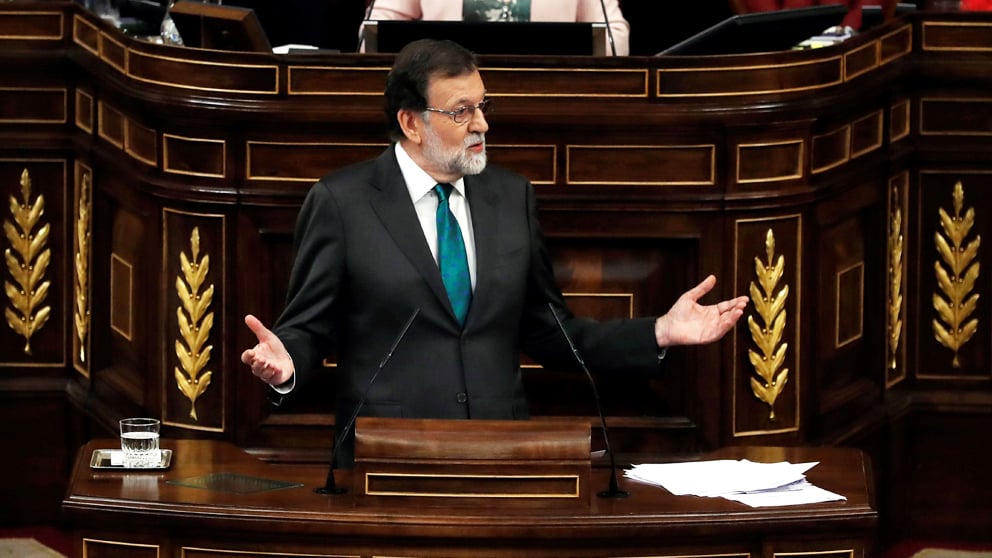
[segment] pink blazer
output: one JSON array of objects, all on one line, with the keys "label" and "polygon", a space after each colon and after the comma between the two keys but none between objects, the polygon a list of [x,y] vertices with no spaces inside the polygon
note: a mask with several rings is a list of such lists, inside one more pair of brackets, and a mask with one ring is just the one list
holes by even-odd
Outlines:
[{"label": "pink blazer", "polygon": [[[458,0],[376,0],[369,20],[417,19],[430,20],[462,20],[462,2]],[[531,21],[555,21],[604,22],[601,0],[531,0]],[[618,0],[604,0],[616,48],[617,55],[629,55],[629,26],[620,9]],[[611,52],[608,44],[605,52]]]}]

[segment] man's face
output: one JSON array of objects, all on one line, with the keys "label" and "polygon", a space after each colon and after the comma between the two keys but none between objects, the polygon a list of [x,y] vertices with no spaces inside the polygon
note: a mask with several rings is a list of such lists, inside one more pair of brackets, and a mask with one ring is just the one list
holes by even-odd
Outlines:
[{"label": "man's face", "polygon": [[[421,151],[421,163],[430,174],[441,181],[451,182],[463,176],[481,173],[486,165],[485,134],[488,129],[488,124],[481,110],[467,110],[467,122],[457,123],[450,115],[438,112],[424,112],[423,119]],[[455,111],[462,108],[476,106],[484,100],[486,91],[480,75],[477,71],[465,75],[432,79],[428,89],[428,107],[445,111]]]}]

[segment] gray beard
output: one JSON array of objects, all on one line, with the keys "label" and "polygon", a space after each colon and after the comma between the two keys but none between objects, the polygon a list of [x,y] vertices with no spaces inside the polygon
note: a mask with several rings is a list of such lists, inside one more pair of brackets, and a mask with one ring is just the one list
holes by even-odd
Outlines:
[{"label": "gray beard", "polygon": [[480,134],[472,134],[465,139],[464,147],[449,151],[445,151],[436,133],[428,125],[424,153],[425,157],[433,164],[443,168],[446,172],[463,176],[480,174],[487,166],[487,156],[485,148],[482,153],[477,154],[467,151],[468,146],[477,143],[484,142],[484,137]]}]

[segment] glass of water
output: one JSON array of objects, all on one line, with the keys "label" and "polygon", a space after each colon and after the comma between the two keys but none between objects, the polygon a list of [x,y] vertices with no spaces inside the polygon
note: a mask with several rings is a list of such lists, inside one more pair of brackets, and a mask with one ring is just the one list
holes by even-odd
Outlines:
[{"label": "glass of water", "polygon": [[120,421],[121,446],[123,453],[123,467],[128,468],[151,468],[161,465],[161,455],[159,446],[160,426],[160,420],[152,418],[125,418]]}]

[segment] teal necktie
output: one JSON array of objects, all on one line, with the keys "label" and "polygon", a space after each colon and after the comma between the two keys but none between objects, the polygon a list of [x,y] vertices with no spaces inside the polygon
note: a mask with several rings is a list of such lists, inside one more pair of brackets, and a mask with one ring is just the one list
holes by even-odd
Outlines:
[{"label": "teal necktie", "polygon": [[453,186],[449,184],[439,184],[433,188],[439,199],[439,203],[436,213],[436,219],[438,243],[438,263],[443,281],[454,313],[460,323],[463,325],[471,302],[472,290],[465,246],[459,225],[449,206],[449,199]]}]

